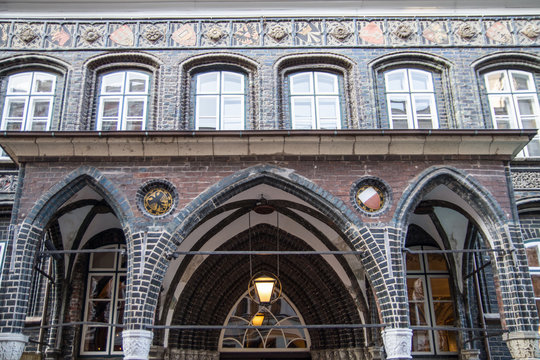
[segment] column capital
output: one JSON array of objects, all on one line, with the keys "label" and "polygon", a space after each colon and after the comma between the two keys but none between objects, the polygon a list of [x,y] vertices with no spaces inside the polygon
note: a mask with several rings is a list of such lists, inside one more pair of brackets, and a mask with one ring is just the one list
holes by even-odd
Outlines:
[{"label": "column capital", "polygon": [[396,359],[411,359],[412,339],[412,330],[408,328],[386,328],[382,332],[383,341],[387,360]]},{"label": "column capital", "polygon": [[506,343],[509,349],[513,359],[520,360],[536,360],[540,358],[539,337],[538,333],[534,332],[511,332],[503,334],[503,339]]},{"label": "column capital", "polygon": [[480,360],[480,350],[472,349],[464,349],[460,351],[460,360]]},{"label": "column capital", "polygon": [[29,337],[20,333],[0,333],[0,360],[19,360],[22,355],[27,342]]},{"label": "column capital", "polygon": [[153,337],[153,332],[146,330],[123,330],[122,333],[122,340],[124,355],[124,359],[129,360],[147,360],[149,356],[150,349]]}]

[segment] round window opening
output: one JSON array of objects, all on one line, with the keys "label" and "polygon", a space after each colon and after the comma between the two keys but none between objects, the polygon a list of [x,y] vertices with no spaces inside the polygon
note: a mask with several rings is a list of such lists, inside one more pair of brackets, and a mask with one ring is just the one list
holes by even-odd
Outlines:
[{"label": "round window opening", "polygon": [[354,184],[351,189],[351,200],[356,208],[365,214],[370,215],[378,215],[386,209],[391,200],[389,188],[382,180],[376,178],[368,177],[361,179]]},{"label": "round window opening", "polygon": [[144,213],[153,217],[162,217],[168,215],[173,209],[177,200],[177,195],[174,187],[170,182],[163,180],[151,180],[143,185],[139,190],[137,194],[139,206]]}]

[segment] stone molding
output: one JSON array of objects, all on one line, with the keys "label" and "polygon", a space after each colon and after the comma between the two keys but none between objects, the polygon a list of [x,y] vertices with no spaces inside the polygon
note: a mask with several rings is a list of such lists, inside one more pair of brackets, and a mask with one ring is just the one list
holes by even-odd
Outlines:
[{"label": "stone molding", "polygon": [[382,336],[387,360],[394,359],[411,359],[412,339],[412,330],[407,328],[390,328],[382,331]]},{"label": "stone molding", "polygon": [[220,356],[219,357],[219,352],[213,351],[204,350],[182,349],[171,349],[168,355],[164,359],[171,360],[218,360]]},{"label": "stone molding", "polygon": [[20,333],[0,333],[0,360],[19,360],[22,355],[27,342],[29,337]]},{"label": "stone molding", "polygon": [[154,335],[152,331],[144,330],[123,330],[122,333],[122,342],[124,355],[124,359],[129,360],[145,360],[149,358],[149,354],[152,341]]},{"label": "stone molding", "polygon": [[97,131],[73,132],[5,132],[0,139],[0,144],[13,160],[17,163],[26,159],[45,161],[49,158],[76,159],[103,158],[166,157],[250,156],[439,156],[495,156],[499,158],[511,159],[528,143],[535,131],[517,130],[418,130],[398,131],[380,129],[376,130],[323,130],[301,131],[288,130],[220,131],[197,132],[189,131],[154,131],[105,134]]},{"label": "stone molding", "polygon": [[513,359],[520,360],[534,360],[540,358],[539,337],[538,333],[534,332],[511,332],[503,334],[503,339],[506,343],[509,349]]},{"label": "stone molding", "polygon": [[459,359],[462,360],[480,360],[480,351],[475,349],[464,349],[460,351]]}]

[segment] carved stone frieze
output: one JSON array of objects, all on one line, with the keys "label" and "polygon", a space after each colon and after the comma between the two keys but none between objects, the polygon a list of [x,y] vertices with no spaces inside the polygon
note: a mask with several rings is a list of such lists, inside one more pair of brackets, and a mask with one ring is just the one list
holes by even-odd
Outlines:
[{"label": "carved stone frieze", "polygon": [[460,351],[460,355],[459,356],[460,360],[480,360],[480,351],[475,349],[464,349]]},{"label": "carved stone frieze", "polygon": [[347,39],[351,34],[351,32],[348,27],[342,24],[338,24],[331,30],[330,34],[335,38],[338,40],[343,41]]},{"label": "carved stone frieze", "polygon": [[386,356],[386,360],[395,359],[408,359],[412,358],[411,354],[412,344],[412,330],[407,328],[391,328],[383,330],[382,334]]},{"label": "carved stone frieze", "polygon": [[213,351],[203,350],[181,349],[172,349],[169,354],[168,357],[169,360],[218,360],[220,356],[219,352]]},{"label": "carved stone frieze", "polygon": [[19,360],[21,357],[25,346],[28,340],[28,336],[18,333],[0,333],[0,360]]},{"label": "carved stone frieze", "polygon": [[146,30],[144,34],[144,37],[148,40],[152,42],[155,42],[159,40],[164,36],[162,32],[155,26],[149,26]]},{"label": "carved stone frieze", "polygon": [[536,332],[511,332],[509,333],[503,334],[503,340],[505,340],[513,359],[520,360],[530,360],[540,358],[539,337]]},{"label": "carved stone frieze", "polygon": [[540,172],[532,171],[513,171],[512,174],[512,182],[514,189],[540,189]]},{"label": "carved stone frieze", "polygon": [[17,175],[7,174],[0,174],[0,193],[11,193],[15,192],[17,185],[18,180],[18,176]]},{"label": "carved stone frieze", "polygon": [[311,351],[311,358],[314,360],[370,360],[366,357],[364,349],[358,348],[354,348],[350,349],[341,349],[321,350]]},{"label": "carved stone frieze", "polygon": [[465,40],[469,40],[473,39],[479,34],[479,30],[472,24],[468,23],[464,23],[458,28],[457,33],[461,38]]},{"label": "carved stone frieze", "polygon": [[95,27],[91,26],[84,30],[81,36],[83,40],[84,40],[88,43],[93,43],[98,40],[102,36],[99,29]]},{"label": "carved stone frieze", "polygon": [[122,342],[124,355],[124,359],[131,360],[141,360],[148,359],[151,345],[153,337],[153,332],[145,330],[123,330],[122,333]]},{"label": "carved stone frieze", "polygon": [[268,34],[273,39],[278,42],[285,38],[288,34],[288,31],[282,26],[278,24],[276,24],[269,29]]},{"label": "carved stone frieze", "polygon": [[23,27],[17,36],[25,43],[29,43],[31,42],[38,37],[38,36],[32,27],[27,25],[28,26]]},{"label": "carved stone frieze", "polygon": [[226,34],[224,30],[218,26],[214,26],[207,30],[207,31],[205,35],[206,37],[214,42],[217,42],[227,35]]},{"label": "carved stone frieze", "polygon": [[409,38],[413,33],[414,30],[413,29],[410,25],[406,24],[400,24],[394,31],[394,33],[398,38],[405,39]]},{"label": "carved stone frieze", "polygon": [[538,25],[531,23],[527,23],[527,24],[520,32],[524,35],[528,37],[530,39],[536,39],[539,35],[540,37],[540,28]]}]

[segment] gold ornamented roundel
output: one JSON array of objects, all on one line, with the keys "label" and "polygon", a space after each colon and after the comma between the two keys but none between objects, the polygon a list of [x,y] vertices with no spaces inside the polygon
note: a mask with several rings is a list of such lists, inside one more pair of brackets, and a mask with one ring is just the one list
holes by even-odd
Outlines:
[{"label": "gold ornamented roundel", "polygon": [[166,214],[172,208],[173,204],[173,197],[172,193],[168,190],[162,187],[158,187],[149,190],[144,196],[143,200],[143,204],[146,211],[152,215],[158,216]]},{"label": "gold ornamented roundel", "polygon": [[356,192],[355,200],[358,206],[362,209],[367,212],[375,212],[383,208],[386,198],[384,191],[377,186],[370,184],[366,184],[361,186],[360,186]]}]

